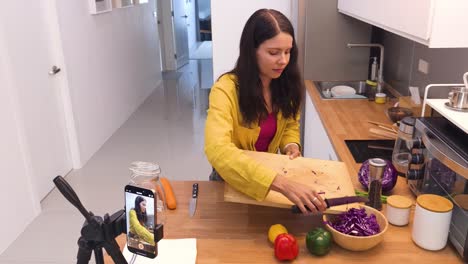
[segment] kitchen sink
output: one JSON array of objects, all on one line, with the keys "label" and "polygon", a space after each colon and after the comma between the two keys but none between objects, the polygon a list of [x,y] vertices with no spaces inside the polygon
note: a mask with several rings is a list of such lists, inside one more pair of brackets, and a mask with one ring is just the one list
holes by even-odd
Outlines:
[{"label": "kitchen sink", "polygon": [[[322,99],[367,99],[367,87],[365,81],[314,81],[315,86],[319,92]],[[331,88],[341,85],[352,87],[356,91],[355,95],[345,96],[334,97],[331,92]]]}]

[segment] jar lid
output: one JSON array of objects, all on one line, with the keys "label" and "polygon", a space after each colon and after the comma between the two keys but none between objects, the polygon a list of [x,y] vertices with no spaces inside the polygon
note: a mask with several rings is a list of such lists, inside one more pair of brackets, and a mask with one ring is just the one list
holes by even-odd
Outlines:
[{"label": "jar lid", "polygon": [[369,161],[369,165],[372,166],[379,167],[383,167],[387,166],[387,162],[383,159],[379,158],[374,158],[367,160]]},{"label": "jar lid", "polygon": [[417,197],[417,203],[423,208],[430,211],[439,213],[443,213],[451,211],[453,208],[453,203],[449,200],[441,196],[432,194],[424,194]]},{"label": "jar lid", "polygon": [[155,163],[150,162],[137,161],[133,162],[132,162],[129,168],[132,172],[138,174],[146,176],[157,176],[161,171],[159,165]]},{"label": "jar lid", "polygon": [[393,207],[401,209],[406,209],[411,207],[413,203],[409,198],[399,195],[392,195],[387,198],[387,204]]},{"label": "jar lid", "polygon": [[412,136],[414,132],[414,128],[416,119],[413,117],[404,117],[400,122],[399,131],[404,132],[402,133],[408,134]]},{"label": "jar lid", "polygon": [[386,97],[386,94],[384,93],[376,93],[375,96],[378,97]]}]

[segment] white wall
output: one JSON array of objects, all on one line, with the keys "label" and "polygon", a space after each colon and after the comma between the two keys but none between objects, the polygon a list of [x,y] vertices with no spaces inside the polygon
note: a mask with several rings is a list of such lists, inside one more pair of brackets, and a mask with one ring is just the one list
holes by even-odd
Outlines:
[{"label": "white wall", "polygon": [[57,1],[57,9],[64,56],[67,69],[68,82],[79,147],[81,165],[84,165],[103,144],[128,118],[161,81],[160,57],[158,45],[157,25],[152,13],[156,10],[154,0],[150,0],[148,4],[138,5],[129,8],[115,9],[110,12],[98,15],[90,15],[88,7],[88,1]]},{"label": "white wall", "polygon": [[29,162],[26,160],[23,130],[18,114],[19,107],[17,99],[12,89],[11,70],[8,66],[9,54],[6,45],[3,41],[6,37],[0,24],[0,130],[0,170],[1,174],[0,178],[1,184],[0,197],[2,213],[0,219],[1,236],[0,237],[0,255],[7,248],[26,227],[40,212],[40,207],[39,200],[35,199],[33,190],[31,183]]},{"label": "white wall", "polygon": [[213,53],[213,76],[215,80],[222,74],[233,69],[239,53],[239,46],[241,34],[246,21],[256,10],[263,8],[275,9],[281,12],[291,20],[294,21],[292,10],[292,2],[297,0],[258,0],[254,1],[246,0],[239,0],[235,1],[211,1],[212,25]]}]

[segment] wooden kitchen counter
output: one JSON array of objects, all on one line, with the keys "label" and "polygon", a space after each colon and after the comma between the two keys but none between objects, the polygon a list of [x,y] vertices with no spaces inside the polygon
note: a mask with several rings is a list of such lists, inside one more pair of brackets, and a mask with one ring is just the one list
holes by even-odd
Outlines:
[{"label": "wooden kitchen counter", "polygon": [[[351,153],[346,145],[345,140],[355,140],[382,139],[370,134],[368,129],[376,126],[367,122],[370,121],[375,121],[386,124],[392,125],[392,123],[386,115],[385,111],[394,104],[396,100],[389,101],[385,104],[377,104],[366,99],[340,100],[322,100],[318,91],[312,81],[306,79],[305,83],[308,95],[311,99],[318,113],[339,160],[345,163],[350,175],[353,184],[356,189],[364,190],[358,180],[357,174],[361,165],[360,163],[356,163]],[[401,259],[398,257],[394,259],[399,262],[417,261],[417,258],[424,258],[434,253],[443,261],[447,263],[461,263],[463,262],[458,253],[449,242],[447,246],[444,250],[437,252],[431,252],[421,249],[414,244],[411,239],[411,234],[413,218],[415,206],[413,204],[409,226],[403,227],[395,227],[390,225],[382,245],[389,251],[400,253],[401,252],[408,252],[407,256]],[[415,197],[406,183],[406,179],[402,177],[398,177],[397,184],[391,192],[385,195],[399,194],[409,198],[415,202]],[[429,258],[427,260],[431,263],[439,263]],[[396,244],[394,239],[404,239]],[[382,212],[385,214],[386,208],[385,204]],[[425,259],[420,259],[420,263],[425,263]]]},{"label": "wooden kitchen counter", "polygon": [[[164,238],[172,239],[183,238],[197,238],[197,263],[201,264],[222,263],[283,263],[275,260],[273,247],[267,238],[268,229],[273,224],[282,223],[298,240],[300,250],[299,257],[292,263],[314,263],[318,261],[322,263],[453,263],[463,263],[450,245],[441,251],[433,252],[418,248],[411,240],[411,225],[406,227],[395,227],[390,225],[382,243],[370,250],[363,252],[352,252],[341,248],[334,243],[330,253],[322,258],[310,255],[305,246],[305,233],[315,227],[322,226],[322,220],[320,216],[311,216],[295,215],[284,209],[234,203],[224,202],[224,182],[199,182],[199,195],[195,217],[190,218],[188,214],[188,202],[191,197],[192,181],[173,181],[172,185],[178,202],[176,210],[168,211],[167,221],[165,225]],[[122,248],[125,243],[125,236],[121,235],[117,239],[119,244]],[[109,256],[105,256],[105,263],[113,263]]]},{"label": "wooden kitchen counter", "polygon": [[[309,230],[323,225],[321,216],[311,216],[295,215],[284,209],[235,203],[224,202],[224,182],[199,182],[199,197],[195,216],[191,219],[188,214],[188,202],[191,197],[192,181],[173,181],[172,185],[178,202],[176,210],[168,211],[164,232],[164,238],[172,239],[185,238],[197,238],[197,263],[284,263],[275,260],[273,247],[267,237],[269,226],[278,223],[282,224],[297,238],[300,250],[298,258],[293,263],[356,263],[464,263],[450,242],[443,250],[432,252],[420,248],[411,241],[411,233],[414,213],[411,214],[409,225],[404,227],[389,226],[383,242],[372,249],[362,252],[352,252],[333,244],[331,252],[322,258],[310,255],[305,246],[305,235]],[[355,188],[362,189],[356,177],[361,164],[356,164],[344,141],[346,139],[376,139],[368,134],[369,127],[368,120],[391,124],[384,112],[391,104],[381,105],[365,100],[321,100],[312,82],[306,80],[306,87],[318,112],[339,159],[346,164]],[[400,177],[392,193],[414,198],[408,188],[404,179]],[[116,239],[122,248],[125,243],[125,236],[121,235]],[[109,256],[105,256],[106,263],[113,263]],[[386,214],[384,205],[383,213]]]},{"label": "wooden kitchen counter", "polygon": [[[368,121],[375,121],[386,124],[392,125],[392,123],[385,114],[385,111],[394,104],[396,100],[387,102],[386,104],[378,104],[372,101],[366,99],[338,100],[322,100],[313,82],[307,79],[305,83],[307,91],[318,113],[339,160],[345,162],[355,188],[362,189],[357,177],[358,172],[361,164],[355,162],[351,153],[346,145],[345,140],[355,140],[380,139],[368,133],[370,127],[378,128],[376,126],[368,123]],[[414,200],[414,197],[408,187],[404,178],[399,177],[396,186],[390,194],[397,194],[406,196]]]}]

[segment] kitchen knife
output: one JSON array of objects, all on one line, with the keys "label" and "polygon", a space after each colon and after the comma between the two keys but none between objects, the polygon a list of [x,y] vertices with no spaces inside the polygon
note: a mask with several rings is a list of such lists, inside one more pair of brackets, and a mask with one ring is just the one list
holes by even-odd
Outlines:
[{"label": "kitchen knife", "polygon": [[[367,197],[355,196],[344,196],[346,197],[332,198],[324,199],[327,205],[327,209],[333,206],[342,205],[346,204],[363,202],[367,203],[369,201]],[[293,213],[298,214],[303,213],[297,205],[292,205],[291,209]],[[310,210],[310,209],[305,206],[307,210],[311,211]]]},{"label": "kitchen knife", "polygon": [[192,198],[190,199],[189,206],[189,213],[190,217],[193,217],[195,213],[197,204],[198,190],[198,183],[194,183],[192,187]]}]

